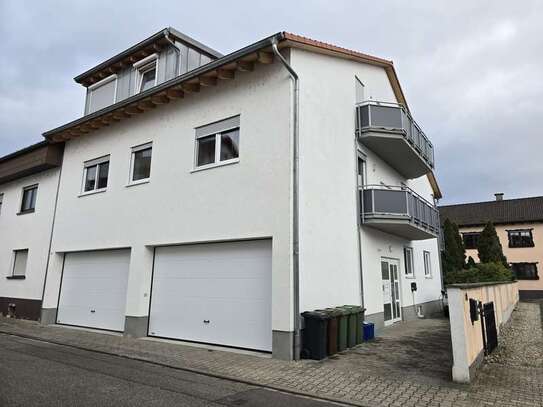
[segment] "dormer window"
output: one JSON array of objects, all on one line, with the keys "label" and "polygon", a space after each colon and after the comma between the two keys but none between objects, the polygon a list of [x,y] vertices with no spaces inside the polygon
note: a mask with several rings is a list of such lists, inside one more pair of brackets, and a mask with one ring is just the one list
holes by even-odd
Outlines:
[{"label": "dormer window", "polygon": [[88,87],[88,113],[92,113],[115,103],[117,90],[117,75],[113,74],[94,84]]},{"label": "dormer window", "polygon": [[151,88],[157,84],[157,76],[158,54],[153,54],[135,63],[134,66],[136,74],[135,77],[135,93],[139,93]]}]

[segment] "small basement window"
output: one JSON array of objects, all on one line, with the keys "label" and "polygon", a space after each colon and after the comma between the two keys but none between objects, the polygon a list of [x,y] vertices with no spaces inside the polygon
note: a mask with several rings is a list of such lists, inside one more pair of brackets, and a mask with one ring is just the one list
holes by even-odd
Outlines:
[{"label": "small basement window", "polygon": [[23,188],[23,192],[21,205],[20,214],[34,212],[36,203],[38,189],[38,185],[34,185]]},{"label": "small basement window", "polygon": [[153,54],[139,61],[134,64],[136,74],[135,77],[135,93],[139,93],[151,88],[157,84],[157,80],[158,78],[157,74],[158,56],[157,54]]},{"label": "small basement window", "polygon": [[196,129],[196,150],[195,167],[202,167],[213,166],[235,162],[239,161],[240,125],[240,116],[237,116],[197,128]]},{"label": "small basement window", "polygon": [[102,191],[106,189],[108,184],[109,162],[109,155],[101,158],[86,162],[84,168],[83,193],[89,193]]},{"label": "small basement window", "polygon": [[518,280],[537,280],[539,279],[537,267],[537,263],[519,262],[521,263],[511,263],[511,267],[513,272],[515,276]]},{"label": "small basement window", "polygon": [[152,143],[147,143],[133,148],[132,149],[131,165],[130,174],[130,183],[141,183],[149,180],[150,176],[151,167],[152,151]]}]

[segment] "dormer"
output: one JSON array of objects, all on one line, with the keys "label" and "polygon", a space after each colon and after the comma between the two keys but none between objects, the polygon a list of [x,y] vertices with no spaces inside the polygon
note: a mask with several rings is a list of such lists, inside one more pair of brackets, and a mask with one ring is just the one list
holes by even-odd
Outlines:
[{"label": "dormer", "polygon": [[87,88],[85,108],[85,115],[95,112],[113,104],[208,63],[223,56],[216,51],[170,27],[164,29],[74,78],[74,80]]}]

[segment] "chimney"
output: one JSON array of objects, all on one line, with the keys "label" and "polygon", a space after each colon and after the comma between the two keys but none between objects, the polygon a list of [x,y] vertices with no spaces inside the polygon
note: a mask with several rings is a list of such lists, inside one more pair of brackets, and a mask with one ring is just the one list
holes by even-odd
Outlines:
[{"label": "chimney", "polygon": [[503,199],[504,193],[496,193],[494,194],[495,196],[496,201],[502,201]]}]

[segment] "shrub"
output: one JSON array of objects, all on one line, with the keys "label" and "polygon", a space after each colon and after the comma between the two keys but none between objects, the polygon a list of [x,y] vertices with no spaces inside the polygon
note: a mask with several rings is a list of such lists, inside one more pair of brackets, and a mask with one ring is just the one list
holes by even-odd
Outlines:
[{"label": "shrub", "polygon": [[507,260],[503,253],[501,244],[498,237],[494,226],[492,222],[488,222],[480,236],[478,244],[478,256],[481,263],[491,263],[498,262],[502,263],[504,267],[508,267]]},{"label": "shrub", "polygon": [[451,271],[445,274],[444,279],[446,285],[450,284],[467,283],[494,282],[514,281],[513,273],[500,262],[495,262],[493,263],[480,263],[466,270]]},{"label": "shrub", "polygon": [[462,238],[461,237],[457,225],[448,219],[446,219],[443,225],[443,230],[444,248],[442,252],[442,265],[444,273],[450,272],[464,268],[465,260],[465,250]]}]

